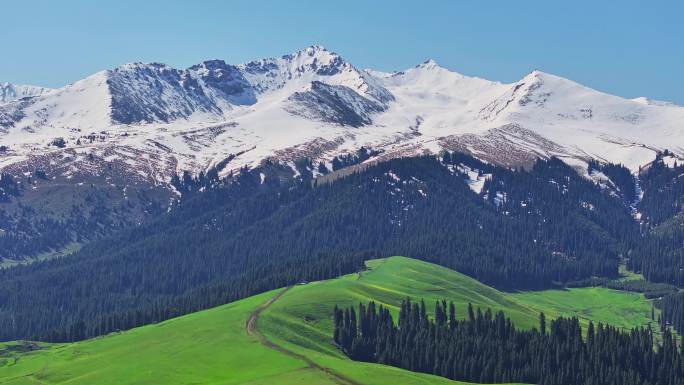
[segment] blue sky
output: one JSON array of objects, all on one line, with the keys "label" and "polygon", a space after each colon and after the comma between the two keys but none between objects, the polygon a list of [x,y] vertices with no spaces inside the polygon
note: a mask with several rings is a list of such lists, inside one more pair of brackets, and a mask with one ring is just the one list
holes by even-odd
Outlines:
[{"label": "blue sky", "polygon": [[264,0],[242,1],[75,1],[22,1],[0,0],[0,12],[3,16],[0,81],[58,87],[98,71],[132,61],[154,61],[185,67],[207,59],[218,58],[234,63],[285,54],[312,44],[320,44],[339,53],[358,67],[400,71],[432,57],[444,67],[464,74],[507,82],[517,80],[535,68],[566,77],[600,90],[627,97],[645,96],[684,104],[684,1],[550,1],[354,1],[276,1]]}]

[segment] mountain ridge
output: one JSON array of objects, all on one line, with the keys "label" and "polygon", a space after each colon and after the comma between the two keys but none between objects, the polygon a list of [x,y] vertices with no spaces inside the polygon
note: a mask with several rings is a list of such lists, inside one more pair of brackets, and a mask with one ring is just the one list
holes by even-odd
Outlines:
[{"label": "mountain ridge", "polygon": [[[340,55],[321,46],[311,46],[291,54],[233,65],[216,58],[180,70],[161,63],[131,63],[98,73],[48,93],[0,105],[0,139],[6,147],[0,162],[0,168],[10,173],[29,166],[36,155],[51,157],[51,162],[63,165],[65,152],[76,172],[86,172],[73,159],[83,155],[106,157],[136,175],[150,165],[154,170],[147,179],[154,184],[167,184],[173,174],[206,172],[231,157],[220,173],[226,175],[243,167],[254,168],[267,158],[293,165],[301,155],[328,165],[334,157],[363,147],[377,149],[383,159],[452,150],[464,151],[491,163],[514,167],[529,165],[535,158],[557,156],[582,170],[591,159],[625,165],[633,171],[651,162],[656,153],[668,149],[677,157],[684,157],[684,141],[679,134],[684,120],[684,108],[648,99],[632,100],[606,94],[563,78],[535,70],[518,81],[508,84],[463,75],[441,67],[431,58],[410,69],[391,73],[358,69]],[[55,141],[66,144],[58,149],[52,145]],[[140,159],[158,159],[153,164]]]},{"label": "mountain ridge", "polygon": [[38,96],[44,94],[53,90],[53,89],[45,87],[30,85],[15,84],[8,82],[0,82],[0,104],[8,103],[12,101],[28,97]]}]

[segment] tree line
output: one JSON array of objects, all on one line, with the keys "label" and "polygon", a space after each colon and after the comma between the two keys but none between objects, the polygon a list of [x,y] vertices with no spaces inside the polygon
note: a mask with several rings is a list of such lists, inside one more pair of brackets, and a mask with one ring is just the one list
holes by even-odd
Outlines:
[{"label": "tree line", "polygon": [[656,306],[661,309],[661,317],[660,322],[662,329],[671,326],[680,334],[684,334],[684,293],[680,292],[681,293],[672,294],[664,297],[660,300],[656,302]]},{"label": "tree line", "polygon": [[459,320],[455,304],[437,300],[434,309],[434,317],[429,317],[425,302],[416,303],[407,299],[402,302],[396,325],[389,309],[375,303],[359,304],[358,313],[353,307],[342,309],[335,307],[333,340],[351,359],[394,366],[414,371],[434,374],[451,379],[481,383],[503,383],[516,382],[546,385],[671,385],[684,383],[684,344],[678,348],[675,337],[666,329],[661,342],[654,350],[653,332],[647,328],[639,328],[626,332],[608,325],[589,323],[585,338],[577,318],[558,318],[547,323],[544,313],[540,314],[539,328],[534,330],[518,330],[502,311],[493,314],[491,310],[475,310],[469,303],[464,320]]}]

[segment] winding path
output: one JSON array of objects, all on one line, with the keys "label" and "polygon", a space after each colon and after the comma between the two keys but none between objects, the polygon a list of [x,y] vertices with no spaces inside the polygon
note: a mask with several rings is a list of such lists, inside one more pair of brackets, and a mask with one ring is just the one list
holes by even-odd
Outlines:
[{"label": "winding path", "polygon": [[290,350],[270,340],[258,330],[257,325],[261,313],[292,288],[291,286],[284,289],[256,309],[249,317],[246,324],[246,328],[248,335],[255,335],[263,345],[291,357],[305,362],[309,368],[321,371],[328,375],[335,383],[342,385],[362,385],[362,384],[339,373],[330,368],[324,367],[315,362],[309,358],[303,355]]}]

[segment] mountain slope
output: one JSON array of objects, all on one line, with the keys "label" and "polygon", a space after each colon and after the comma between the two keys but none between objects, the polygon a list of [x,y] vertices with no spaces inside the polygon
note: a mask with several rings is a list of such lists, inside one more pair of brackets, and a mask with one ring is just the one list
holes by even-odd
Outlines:
[{"label": "mountain slope", "polygon": [[[73,344],[42,345],[41,349],[22,353],[20,349],[34,349],[36,345],[18,343],[0,344],[0,384],[24,385],[39,382],[45,384],[87,384],[97,379],[98,384],[134,384],[154,382],[169,384],[194,383],[200,384],[303,383],[322,384],[335,383],[329,375],[306,367],[305,363],[259,343],[257,336],[245,332],[249,315],[280,291],[276,290],[215,308],[160,323]],[[519,300],[518,295],[499,292],[456,272],[427,263],[400,257],[368,261],[369,270],[331,280],[295,286],[263,311],[255,327],[269,340],[306,357],[324,368],[328,368],[360,384],[459,384],[441,378],[384,366],[350,361],[331,343],[332,327],[331,313],[334,305],[353,305],[370,300],[387,305],[396,313],[400,302],[408,296],[430,302],[444,299],[456,301],[461,319],[464,315],[468,301],[479,307],[505,311],[522,328],[536,328],[538,311],[544,311],[552,318],[561,314],[556,310]],[[643,326],[649,322],[650,305],[642,296],[603,289],[575,289],[559,293],[556,298],[572,314],[581,314],[584,324],[589,319],[606,323],[624,320],[623,315],[629,315],[629,321],[622,321],[621,327]],[[579,301],[586,294],[594,291],[601,302],[587,306]],[[592,311],[606,304],[612,305],[599,314]]]},{"label": "mountain slope", "polygon": [[43,87],[27,85],[20,85],[14,84],[7,82],[3,82],[5,83],[0,83],[0,104],[6,103],[23,98],[39,96],[48,92],[52,91],[52,89]]},{"label": "mountain slope", "polygon": [[628,262],[628,267],[633,270],[644,274],[647,279],[656,282],[662,282],[676,285],[680,287],[684,284],[684,245],[682,241],[684,237],[684,168],[681,161],[668,153],[663,153],[656,160],[642,170],[640,174],[640,182],[641,199],[636,208],[636,214],[641,224],[644,234],[643,240],[634,249]]},{"label": "mountain slope", "polygon": [[[149,223],[135,227],[108,238],[91,242],[69,257],[7,270],[0,270],[0,339],[35,338],[52,341],[71,341],[133,327],[214,306],[302,280],[323,279],[354,271],[367,256],[407,255],[454,268],[488,284],[507,289],[544,288],[593,276],[613,277],[618,275],[618,263],[638,229],[622,199],[586,180],[558,160],[540,161],[529,171],[514,171],[488,165],[460,153],[439,161],[431,156],[390,160],[324,185],[314,186],[310,179],[283,181],[277,178],[288,167],[275,164],[242,174],[225,187],[207,188],[213,182],[191,181],[175,185],[186,197],[172,211]],[[81,334],[73,334],[72,324],[80,324]]]},{"label": "mountain slope", "polygon": [[[28,100],[10,102],[0,107],[0,135],[6,147],[0,167],[14,173],[18,163],[31,164],[33,156],[51,154],[53,163],[63,162],[53,154],[70,150],[83,154],[116,153],[116,158],[133,174],[148,166],[140,158],[157,158],[161,160],[147,178],[156,183],[168,183],[173,173],[206,171],[234,154],[231,163],[219,171],[223,176],[244,166],[255,167],[267,157],[292,162],[303,156],[329,163],[334,156],[366,146],[382,151],[382,158],[458,149],[499,165],[514,166],[530,164],[537,157],[559,156],[574,164],[585,164],[591,158],[623,164],[634,170],[652,160],[656,151],[668,148],[683,157],[681,133],[684,111],[682,107],[640,99],[630,100],[604,94],[560,77],[535,71],[511,85],[460,75],[429,61],[407,71],[392,73],[360,70],[337,54],[317,45],[285,56],[232,65],[219,60],[206,61],[183,70],[157,63],[135,63],[104,71],[53,92]],[[49,145],[57,138],[64,138],[65,148],[57,149]]]},{"label": "mountain slope", "polygon": [[[6,175],[2,183],[13,183],[11,198],[0,191],[0,227],[15,239],[40,238],[31,246],[0,254],[0,258],[20,259],[58,250],[78,237],[94,239],[126,225],[146,222],[158,212],[172,209],[180,193],[172,184],[175,175],[228,177],[275,161],[290,168],[289,176],[299,176],[301,164],[323,165],[306,171],[317,178],[331,169],[338,171],[325,179],[352,172],[356,168],[340,171],[361,149],[367,151],[358,168],[395,158],[454,150],[506,168],[531,167],[538,158],[558,157],[587,179],[608,187],[600,173],[588,173],[588,164],[624,164],[632,174],[653,160],[662,149],[671,149],[671,158],[682,162],[684,107],[641,98],[630,100],[608,95],[556,76],[536,71],[509,85],[454,73],[430,60],[406,71],[388,73],[359,69],[339,55],[320,46],[311,46],[291,54],[234,65],[214,59],[181,69],[158,63],[131,63],[100,72],[59,89],[0,105],[0,175]],[[85,186],[107,191],[103,215],[83,226],[77,211],[52,210],[51,197],[60,196],[60,207],[92,209],[91,191]],[[61,222],[71,224],[68,233],[45,236],[48,223]],[[17,218],[32,218],[28,223]]]}]

